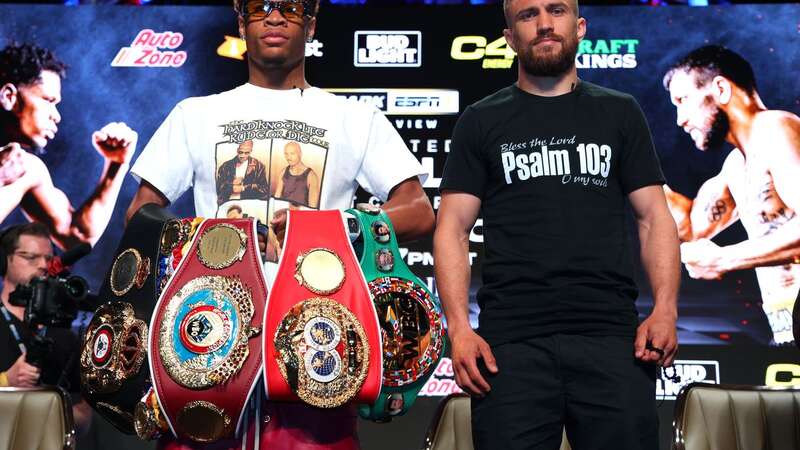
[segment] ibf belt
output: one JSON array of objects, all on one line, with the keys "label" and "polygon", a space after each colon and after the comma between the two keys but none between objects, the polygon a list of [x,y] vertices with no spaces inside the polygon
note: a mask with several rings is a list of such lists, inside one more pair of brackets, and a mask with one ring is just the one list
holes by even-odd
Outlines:
[{"label": "ibf belt", "polygon": [[333,408],[354,400],[361,403],[374,403],[380,389],[381,375],[380,337],[375,310],[370,300],[366,284],[344,229],[340,211],[289,211],[286,238],[276,278],[271,290],[264,325],[264,358],[266,393],[270,400],[301,401],[320,408]]},{"label": "ibf belt", "polygon": [[134,433],[133,417],[136,405],[149,384],[149,372],[146,365],[147,353],[148,324],[158,297],[156,292],[155,269],[160,252],[161,237],[166,224],[175,219],[170,213],[154,204],[147,204],[138,210],[126,227],[112,263],[99,292],[99,297],[107,303],[97,310],[86,332],[81,351],[80,367],[83,396],[96,411],[122,432]]},{"label": "ibf belt", "polygon": [[[212,442],[224,437],[234,437],[239,431],[244,408],[260,374],[262,352],[260,339],[254,339],[260,331],[260,321],[263,316],[267,292],[253,219],[207,219],[200,224],[177,269],[162,293],[152,321],[149,346],[152,381],[161,414],[176,436],[189,438],[199,442]],[[151,429],[155,424],[143,424],[140,429]],[[144,421],[149,414],[140,414]]]},{"label": "ibf belt", "polygon": [[438,299],[429,292],[425,284],[415,276],[401,258],[395,233],[388,216],[379,209],[368,205],[360,205],[346,212],[358,220],[358,227],[350,227],[355,249],[361,256],[360,261],[379,319],[382,336],[383,369],[384,373],[382,390],[378,399],[372,406],[360,405],[359,412],[363,418],[378,421],[389,421],[393,416],[405,414],[415,401],[418,392],[432,374],[445,350],[446,341],[441,307]]}]

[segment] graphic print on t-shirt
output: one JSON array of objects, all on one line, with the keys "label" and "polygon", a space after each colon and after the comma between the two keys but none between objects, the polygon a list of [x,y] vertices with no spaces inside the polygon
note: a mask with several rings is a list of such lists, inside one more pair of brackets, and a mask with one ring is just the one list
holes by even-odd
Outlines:
[{"label": "graphic print on t-shirt", "polygon": [[535,137],[525,141],[503,143],[500,147],[502,166],[506,184],[517,182],[528,182],[539,177],[559,177],[562,184],[580,184],[587,186],[607,187],[612,158],[612,149],[610,145],[591,142],[577,142],[575,135],[568,137],[549,137],[543,138]]},{"label": "graphic print on t-shirt", "polygon": [[[220,126],[221,135],[215,150],[215,180],[218,207],[216,216],[229,218],[254,217],[264,224],[269,224],[276,212],[282,209],[319,209],[329,144],[325,136],[327,130],[298,121],[271,121],[255,120],[250,121],[236,121]],[[267,261],[277,261],[281,251],[279,241],[270,228],[267,249]]]}]

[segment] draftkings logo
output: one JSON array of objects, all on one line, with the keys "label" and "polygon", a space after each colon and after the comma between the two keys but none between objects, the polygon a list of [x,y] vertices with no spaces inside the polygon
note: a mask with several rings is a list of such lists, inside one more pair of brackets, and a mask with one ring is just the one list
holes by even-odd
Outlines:
[{"label": "draftkings logo", "polygon": [[422,67],[422,36],[420,31],[356,31],[354,35],[354,66],[359,67]]},{"label": "draftkings logo", "polygon": [[[680,377],[680,382],[675,382],[664,377],[663,372],[660,378],[656,379],[656,399],[675,400],[682,387],[694,382],[701,382],[715,384],[720,384],[719,362],[710,360],[676,360],[674,363],[675,374]],[[667,369],[671,372],[673,369]]]},{"label": "draftkings logo", "polygon": [[787,387],[800,386],[800,365],[796,364],[782,363],[777,363],[769,366],[766,371],[765,380],[765,385],[772,387]]},{"label": "draftkings logo", "polygon": [[143,29],[135,37],[130,46],[121,48],[111,63],[115,67],[169,67],[176,68],[181,66],[187,61],[187,53],[182,50],[176,50],[184,41],[183,33],[170,31],[156,32],[151,29]]},{"label": "draftkings logo", "polygon": [[431,89],[362,89],[332,88],[326,90],[338,96],[343,97],[350,101],[371,105],[389,115],[444,115],[459,114],[459,91],[455,90]]},{"label": "draftkings logo", "polygon": [[579,69],[631,69],[637,67],[636,51],[640,41],[636,39],[627,39],[593,40],[585,39],[579,43],[578,52],[576,59],[576,67]]},{"label": "draftkings logo", "polygon": [[[605,39],[593,40],[585,39],[579,43],[576,59],[576,67],[580,69],[630,69],[637,67],[636,52],[640,40],[635,39]],[[455,36],[451,46],[451,59],[461,61],[481,61],[482,69],[511,69],[517,54],[508,46],[504,37],[500,37],[491,41],[484,36],[474,35]]]}]

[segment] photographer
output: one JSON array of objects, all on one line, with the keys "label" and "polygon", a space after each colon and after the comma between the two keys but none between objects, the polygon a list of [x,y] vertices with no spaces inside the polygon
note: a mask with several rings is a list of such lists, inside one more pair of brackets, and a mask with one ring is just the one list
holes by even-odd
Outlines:
[{"label": "photographer", "polygon": [[[0,386],[29,387],[40,385],[54,385],[62,387],[71,394],[73,401],[73,411],[76,427],[79,433],[87,430],[91,419],[91,408],[79,397],[78,359],[79,345],[78,338],[68,328],[40,327],[34,331],[24,320],[25,306],[13,306],[8,299],[18,286],[29,284],[33,278],[47,275],[48,264],[53,257],[53,250],[48,230],[45,225],[35,222],[27,224],[14,226],[0,233],[0,274],[2,278],[0,313]],[[38,365],[26,361],[27,351],[34,333],[52,339],[53,345]]]}]

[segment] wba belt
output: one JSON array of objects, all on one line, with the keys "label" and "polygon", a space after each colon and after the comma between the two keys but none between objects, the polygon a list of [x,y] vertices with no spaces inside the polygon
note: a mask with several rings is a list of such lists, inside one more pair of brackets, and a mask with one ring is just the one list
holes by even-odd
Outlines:
[{"label": "wba belt", "polygon": [[[188,249],[184,253],[177,269],[163,291],[153,316],[149,342],[151,375],[157,405],[146,397],[139,415],[146,422],[148,415],[148,405],[156,409],[175,435],[192,439],[198,442],[212,442],[224,437],[233,437],[239,432],[245,406],[255,386],[261,370],[261,340],[253,338],[261,331],[259,325],[264,312],[267,294],[254,219],[207,219],[200,223]],[[152,430],[153,426],[142,425],[142,430]]]},{"label": "wba belt", "polygon": [[381,382],[381,344],[376,314],[358,263],[344,229],[340,211],[289,211],[286,238],[275,282],[271,288],[264,325],[264,362],[266,393],[270,400],[301,401],[320,408],[333,408],[354,400],[361,403],[373,403],[379,393]]},{"label": "wba belt", "polygon": [[355,239],[354,247],[360,256],[360,263],[379,317],[383,346],[383,383],[380,395],[372,406],[363,405],[359,406],[359,413],[363,418],[378,421],[389,421],[393,416],[405,414],[413,404],[419,391],[432,374],[445,350],[446,342],[440,303],[428,290],[426,286],[406,265],[401,258],[395,233],[388,216],[376,207],[361,204],[347,212],[357,218],[360,225],[360,235]]},{"label": "wba belt", "polygon": [[147,352],[148,324],[158,297],[156,279],[157,265],[161,248],[161,237],[166,225],[175,219],[164,209],[154,204],[146,204],[134,215],[128,225],[121,240],[111,267],[99,292],[99,297],[108,302],[97,310],[87,329],[82,347],[80,361],[81,383],[84,398],[101,415],[121,431],[132,434],[134,430],[134,408],[149,384],[149,373],[146,366]]}]

